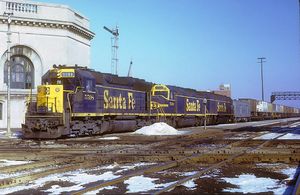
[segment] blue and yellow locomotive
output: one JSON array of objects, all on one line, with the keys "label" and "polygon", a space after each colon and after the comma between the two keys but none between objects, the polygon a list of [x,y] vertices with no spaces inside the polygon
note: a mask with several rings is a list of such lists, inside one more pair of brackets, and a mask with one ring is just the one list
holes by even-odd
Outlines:
[{"label": "blue and yellow locomotive", "polygon": [[126,77],[120,77],[112,74],[102,73],[83,67],[76,66],[72,67],[62,66],[53,66],[42,78],[43,85],[38,86],[37,96],[30,98],[24,124],[22,126],[24,138],[29,138],[48,139],[72,136],[91,135],[115,132],[130,131],[143,126],[151,124],[158,121],[163,121],[175,127],[181,127],[202,125],[205,116],[209,124],[221,122],[230,122],[233,118],[233,110],[231,98],[206,92],[172,86],[154,84],[141,79]]}]

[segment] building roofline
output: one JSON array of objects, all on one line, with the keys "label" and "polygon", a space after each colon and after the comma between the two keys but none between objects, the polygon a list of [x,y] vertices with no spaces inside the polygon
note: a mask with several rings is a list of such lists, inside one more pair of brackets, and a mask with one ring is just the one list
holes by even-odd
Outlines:
[{"label": "building roofline", "polygon": [[47,3],[35,1],[25,0],[19,1],[21,0],[0,0],[0,1],[5,2],[9,2],[24,3],[33,4],[42,6],[51,7],[64,8],[69,10],[77,14],[82,17],[88,21],[90,21],[85,15],[78,11],[74,9],[67,5],[63,4]]}]

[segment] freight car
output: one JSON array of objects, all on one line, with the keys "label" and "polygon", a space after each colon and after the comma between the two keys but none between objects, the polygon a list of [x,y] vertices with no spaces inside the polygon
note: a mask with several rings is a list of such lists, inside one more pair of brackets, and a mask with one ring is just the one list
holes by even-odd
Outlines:
[{"label": "freight car", "polygon": [[233,121],[233,108],[231,98],[215,94],[208,92],[204,92],[173,86],[154,84],[141,79],[126,77],[119,77],[115,75],[102,73],[83,67],[79,67],[53,66],[42,78],[42,85],[38,87],[36,98],[32,96],[28,104],[28,109],[25,118],[25,124],[22,125],[23,134],[24,138],[49,139],[72,136],[91,135],[115,132],[130,131],[143,126],[159,121],[163,121],[175,127],[179,127],[203,125],[205,117],[208,124]]},{"label": "freight car", "polygon": [[[242,118],[247,121],[253,121],[262,120],[275,119],[282,118],[295,117],[300,116],[300,109],[298,108],[292,108],[292,107],[275,104],[270,103],[265,101],[258,100],[246,98],[242,98],[234,101],[235,111],[235,119],[237,122],[241,118]],[[243,105],[244,109],[249,108],[249,112],[243,112],[239,110],[239,107]]]},{"label": "freight car", "polygon": [[246,122],[251,120],[251,115],[250,104],[248,102],[237,100],[233,100],[234,114],[235,122]]}]

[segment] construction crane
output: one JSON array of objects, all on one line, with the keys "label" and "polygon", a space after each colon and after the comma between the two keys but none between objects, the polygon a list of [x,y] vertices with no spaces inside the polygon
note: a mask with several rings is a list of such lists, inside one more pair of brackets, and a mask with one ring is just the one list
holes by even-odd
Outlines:
[{"label": "construction crane", "polygon": [[103,28],[114,36],[111,37],[111,48],[112,46],[111,53],[111,73],[114,74],[118,75],[118,51],[119,45],[118,47],[119,33],[119,29],[117,25],[115,29],[110,29],[105,26]]}]

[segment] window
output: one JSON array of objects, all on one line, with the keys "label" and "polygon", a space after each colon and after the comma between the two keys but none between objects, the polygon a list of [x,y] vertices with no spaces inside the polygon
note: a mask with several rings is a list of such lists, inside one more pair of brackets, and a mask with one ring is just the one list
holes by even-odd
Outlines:
[{"label": "window", "polygon": [[[23,56],[13,56],[11,59],[11,88],[18,89],[29,89],[34,88],[34,68],[32,63],[27,57]],[[7,83],[8,77],[8,62],[5,63],[4,72],[4,82]]]},{"label": "window", "polygon": [[92,80],[86,80],[86,91],[94,91],[93,82]]},{"label": "window", "polygon": [[3,103],[0,103],[0,120],[3,120]]}]

